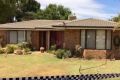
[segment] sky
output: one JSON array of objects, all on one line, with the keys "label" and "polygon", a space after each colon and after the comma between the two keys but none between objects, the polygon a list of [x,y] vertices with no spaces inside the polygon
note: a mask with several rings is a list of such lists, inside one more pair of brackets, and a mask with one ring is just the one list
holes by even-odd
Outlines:
[{"label": "sky", "polygon": [[113,17],[118,15],[119,12],[120,14],[120,0],[35,0],[37,1],[41,4],[41,8],[43,9],[51,3],[53,4],[62,5],[68,8],[70,8],[70,9],[73,13],[74,14],[76,15],[78,19],[91,18],[96,18],[105,19],[109,19]]}]

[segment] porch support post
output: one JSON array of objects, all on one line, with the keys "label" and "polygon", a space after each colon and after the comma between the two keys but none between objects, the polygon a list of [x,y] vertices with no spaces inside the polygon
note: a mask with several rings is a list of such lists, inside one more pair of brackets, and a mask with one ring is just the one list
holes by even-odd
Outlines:
[{"label": "porch support post", "polygon": [[50,49],[50,31],[47,31],[47,39],[46,37],[47,40],[46,41],[47,45],[46,46],[47,50]]}]

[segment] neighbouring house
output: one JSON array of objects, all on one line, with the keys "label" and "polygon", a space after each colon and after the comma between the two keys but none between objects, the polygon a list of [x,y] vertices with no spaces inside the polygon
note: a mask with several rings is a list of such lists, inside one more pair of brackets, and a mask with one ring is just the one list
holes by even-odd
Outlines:
[{"label": "neighbouring house", "polygon": [[120,42],[120,30],[118,26],[117,28],[117,23],[110,21],[101,20],[97,19],[89,18],[90,19],[76,20],[34,20],[18,22],[12,23],[0,24],[0,37],[4,38],[2,42],[3,46],[7,44],[13,44],[18,43],[23,41],[27,41],[31,43],[34,48],[34,49],[39,50],[39,48],[42,46],[46,48],[44,49],[49,49],[52,44],[56,44],[58,48],[62,48],[63,47],[69,49],[74,49],[76,44],[77,45],[79,44],[85,49],[85,53],[93,53],[100,54],[107,53],[105,54],[113,53],[115,57],[120,58],[120,48],[119,50]]}]

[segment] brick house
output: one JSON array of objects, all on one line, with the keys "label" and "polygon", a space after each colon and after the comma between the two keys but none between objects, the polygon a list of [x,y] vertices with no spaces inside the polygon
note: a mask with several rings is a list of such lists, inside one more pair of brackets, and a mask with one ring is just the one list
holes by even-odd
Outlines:
[{"label": "brick house", "polygon": [[[119,45],[120,39],[119,41],[120,33],[118,26],[117,28],[117,23],[111,21],[107,21],[103,20],[88,18],[90,19],[76,20],[34,20],[19,22],[12,23],[0,24],[0,35],[3,39],[2,43],[3,45],[10,44],[18,43],[23,41],[27,41],[31,42],[32,46],[37,50],[39,50],[40,47],[43,46],[47,49],[49,49],[52,44],[56,44],[58,48],[62,48],[63,46],[68,49],[74,49],[76,44],[77,45],[79,44],[85,49],[85,53],[94,53],[99,54],[110,53],[114,53],[117,58],[120,57]],[[113,43],[117,43],[118,41],[118,46]]]}]

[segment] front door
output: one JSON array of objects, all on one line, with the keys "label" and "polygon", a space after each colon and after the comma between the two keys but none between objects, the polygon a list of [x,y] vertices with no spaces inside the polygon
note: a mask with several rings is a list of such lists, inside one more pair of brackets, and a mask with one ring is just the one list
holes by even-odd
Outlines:
[{"label": "front door", "polygon": [[54,43],[57,47],[58,48],[62,48],[63,46],[63,41],[64,35],[63,37],[64,32],[62,31],[51,31],[50,34],[50,46],[54,45]]},{"label": "front door", "polygon": [[46,31],[40,31],[39,34],[39,47],[44,47],[46,50]]}]

